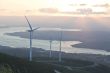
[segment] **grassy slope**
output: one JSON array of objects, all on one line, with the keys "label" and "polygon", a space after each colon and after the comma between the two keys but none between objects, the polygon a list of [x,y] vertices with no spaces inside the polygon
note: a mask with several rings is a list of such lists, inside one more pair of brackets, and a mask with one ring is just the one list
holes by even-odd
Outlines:
[{"label": "grassy slope", "polygon": [[73,68],[73,70],[70,70],[62,66],[58,66],[51,64],[44,63],[42,62],[43,63],[39,62],[30,62],[26,60],[17,58],[15,57],[9,56],[4,54],[0,54],[0,71],[2,68],[2,73],[56,73],[54,71],[55,69],[61,72],[62,73],[110,73],[110,68],[106,66],[102,65],[98,65],[94,67],[79,68]]},{"label": "grassy slope", "polygon": [[9,64],[7,65],[11,66],[12,70],[16,73],[20,73],[18,72],[23,73],[54,73],[54,71],[52,67],[51,66],[51,65],[40,63],[31,62],[21,59],[10,56],[2,54],[0,54],[0,64]]}]

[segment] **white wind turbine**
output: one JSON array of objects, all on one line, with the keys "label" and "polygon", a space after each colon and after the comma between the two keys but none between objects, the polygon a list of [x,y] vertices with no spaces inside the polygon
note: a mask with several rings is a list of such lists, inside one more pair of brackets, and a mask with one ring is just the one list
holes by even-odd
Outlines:
[{"label": "white wind turbine", "polygon": [[50,39],[49,43],[50,41],[50,47],[49,56],[51,59],[52,55],[52,39]]},{"label": "white wind turbine", "polygon": [[59,52],[59,62],[63,61],[62,60],[62,29],[60,32],[60,37],[59,42],[60,40]]},{"label": "white wind turbine", "polygon": [[27,31],[30,33],[30,46],[29,57],[29,61],[32,61],[32,40],[33,32],[38,29],[40,28],[40,27],[33,29],[27,17],[25,15],[25,18],[27,22],[29,25],[30,30]]}]

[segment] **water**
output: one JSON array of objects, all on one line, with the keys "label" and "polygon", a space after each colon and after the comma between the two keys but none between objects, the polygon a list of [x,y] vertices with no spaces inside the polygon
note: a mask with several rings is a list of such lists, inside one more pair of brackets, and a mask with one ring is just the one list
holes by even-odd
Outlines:
[{"label": "water", "polygon": [[[1,28],[0,31],[0,45],[13,47],[16,48],[25,48],[23,47],[29,48],[29,39],[23,38],[21,38],[17,36],[11,36],[4,34],[6,33],[21,32],[23,32],[27,30],[29,28],[25,27],[12,27],[10,28]],[[79,48],[73,47],[70,45],[76,44],[83,43],[79,41],[63,41],[62,44],[62,51],[68,53],[78,53],[93,54],[97,54],[106,55],[110,55],[110,52],[105,51],[103,50],[98,50],[86,48]],[[34,39],[33,42],[33,47],[40,48],[42,48],[46,50],[49,50],[49,40],[42,40]],[[57,51],[59,51],[59,41],[53,41],[52,44],[52,50]],[[80,31],[76,29],[75,29],[72,31]],[[64,29],[62,30],[66,30],[68,29]]]}]

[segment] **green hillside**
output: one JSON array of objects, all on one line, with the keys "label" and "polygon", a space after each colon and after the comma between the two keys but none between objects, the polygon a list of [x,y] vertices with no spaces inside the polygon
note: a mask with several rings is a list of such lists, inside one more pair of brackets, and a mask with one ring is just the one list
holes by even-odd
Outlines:
[{"label": "green hillside", "polygon": [[11,56],[3,54],[0,54],[0,73],[110,73],[110,68],[107,66],[106,66],[99,64],[95,64],[90,62],[78,60],[66,60],[66,59],[62,62],[60,63],[56,62],[52,63],[54,62],[40,62],[41,59],[37,59],[40,61],[39,62],[35,61],[37,62],[30,62],[24,59],[22,59]]},{"label": "green hillside", "polygon": [[[54,73],[54,71],[51,65],[45,64],[45,63],[36,63],[36,62],[30,62],[23,59],[19,59],[20,58],[12,57],[12,56],[4,55],[4,54],[0,54],[0,63],[2,67],[2,65],[9,65],[13,72],[12,73],[14,72],[14,73]],[[8,72],[4,72],[4,73],[8,73]],[[11,73],[9,72],[9,73]],[[6,67],[7,67],[7,66]]]}]

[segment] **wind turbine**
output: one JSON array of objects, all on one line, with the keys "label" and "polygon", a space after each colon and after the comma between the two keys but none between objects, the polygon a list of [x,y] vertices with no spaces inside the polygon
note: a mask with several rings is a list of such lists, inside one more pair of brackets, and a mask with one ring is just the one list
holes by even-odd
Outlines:
[{"label": "wind turbine", "polygon": [[60,41],[59,52],[59,62],[63,61],[62,60],[62,51],[61,53],[62,49],[62,29],[60,32]]},{"label": "wind turbine", "polygon": [[50,47],[49,56],[51,59],[52,55],[52,39],[50,39],[49,43],[50,41]]},{"label": "wind turbine", "polygon": [[35,28],[33,29],[27,17],[25,15],[25,18],[26,20],[29,25],[30,30],[27,31],[30,33],[30,46],[29,57],[29,61],[32,61],[32,40],[33,32],[41,27]]}]

